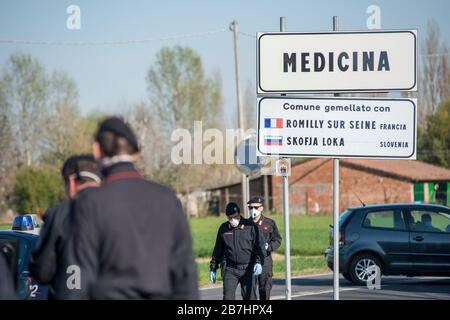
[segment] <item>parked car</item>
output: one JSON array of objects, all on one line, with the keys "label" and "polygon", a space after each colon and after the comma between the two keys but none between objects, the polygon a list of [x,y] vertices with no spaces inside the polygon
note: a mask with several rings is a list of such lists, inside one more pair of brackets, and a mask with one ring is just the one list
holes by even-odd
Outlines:
[{"label": "parked car", "polygon": [[29,275],[28,264],[29,259],[38,239],[38,231],[36,228],[35,217],[28,215],[15,217],[11,230],[0,230],[0,249],[5,255],[15,280],[16,288],[16,295],[18,299],[45,300],[48,295],[48,287],[38,283]]},{"label": "parked car", "polygon": [[[377,277],[377,267],[381,270],[381,275],[434,276],[450,276],[450,208],[439,205],[413,203],[409,204],[389,204],[365,206],[347,209],[340,217],[339,222],[340,235],[339,248],[339,272],[348,280],[359,285],[363,285]],[[325,258],[329,267],[333,271],[333,225],[330,225],[330,246],[325,252]]]}]

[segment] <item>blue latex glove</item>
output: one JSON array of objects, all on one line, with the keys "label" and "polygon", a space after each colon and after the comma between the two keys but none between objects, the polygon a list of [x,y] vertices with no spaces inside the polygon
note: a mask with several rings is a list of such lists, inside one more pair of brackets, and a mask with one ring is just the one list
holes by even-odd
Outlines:
[{"label": "blue latex glove", "polygon": [[267,251],[269,247],[268,243],[265,243],[265,250]]},{"label": "blue latex glove", "polygon": [[210,273],[210,281],[214,283],[216,282],[216,272],[212,271]]},{"label": "blue latex glove", "polygon": [[256,263],[253,270],[254,276],[258,276],[261,275],[262,271],[262,265],[260,263]]}]

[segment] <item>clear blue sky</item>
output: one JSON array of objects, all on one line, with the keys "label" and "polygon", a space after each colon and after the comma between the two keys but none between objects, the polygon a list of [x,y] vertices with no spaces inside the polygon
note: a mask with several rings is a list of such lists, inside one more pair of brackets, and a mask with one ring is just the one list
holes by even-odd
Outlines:
[{"label": "clear blue sky", "polygon": [[[6,39],[80,41],[128,40],[217,30],[227,28],[233,19],[237,19],[242,32],[254,34],[258,31],[278,31],[280,15],[286,17],[288,31],[309,31],[330,30],[332,26],[332,15],[340,16],[340,29],[345,30],[366,30],[366,8],[372,4],[380,6],[382,29],[404,29],[413,28],[419,30],[419,40],[425,34],[427,20],[433,18],[440,24],[442,39],[450,44],[450,4],[449,0],[383,1],[366,0],[328,1],[321,0],[307,1],[294,0],[252,1],[205,1],[148,1],[88,0],[39,0],[35,1],[15,0],[0,0],[0,38]],[[227,31],[210,36],[196,39],[174,40],[142,44],[107,46],[57,46],[0,44],[0,64],[4,63],[10,54],[18,51],[30,53],[37,57],[48,70],[65,69],[76,81],[80,91],[80,107],[85,112],[98,110],[115,112],[120,110],[122,105],[148,99],[145,79],[147,71],[154,61],[155,54],[162,46],[189,45],[201,55],[207,74],[218,68],[222,76],[226,109],[236,109],[232,32]],[[241,67],[243,91],[248,80],[255,84],[255,38],[240,36]],[[71,3],[81,7],[81,30],[67,30],[66,25],[66,9]]]}]

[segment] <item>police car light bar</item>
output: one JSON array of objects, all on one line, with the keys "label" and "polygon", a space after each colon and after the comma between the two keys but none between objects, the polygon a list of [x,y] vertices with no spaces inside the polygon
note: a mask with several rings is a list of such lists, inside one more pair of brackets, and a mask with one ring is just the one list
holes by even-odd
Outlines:
[{"label": "police car light bar", "polygon": [[16,216],[14,219],[12,226],[12,230],[21,231],[30,231],[34,230],[34,226],[33,219],[30,215],[22,215],[20,216]]}]

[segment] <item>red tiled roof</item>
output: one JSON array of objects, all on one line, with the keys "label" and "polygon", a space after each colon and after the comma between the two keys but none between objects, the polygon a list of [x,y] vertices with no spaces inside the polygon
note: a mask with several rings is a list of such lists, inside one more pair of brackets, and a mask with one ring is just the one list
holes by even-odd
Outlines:
[{"label": "red tiled roof", "polygon": [[414,160],[392,160],[358,159],[341,159],[340,163],[345,166],[352,167],[356,169],[368,170],[380,173],[384,173],[401,179],[406,179],[412,181],[450,181],[450,169],[445,168]]}]

